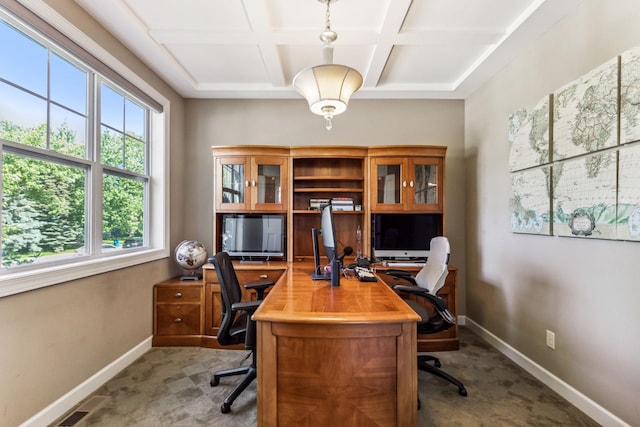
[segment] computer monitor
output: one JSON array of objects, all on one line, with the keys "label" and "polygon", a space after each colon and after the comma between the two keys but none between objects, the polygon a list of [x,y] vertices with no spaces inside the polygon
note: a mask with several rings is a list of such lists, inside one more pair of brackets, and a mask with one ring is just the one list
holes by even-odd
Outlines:
[{"label": "computer monitor", "polygon": [[327,205],[322,209],[321,224],[322,234],[323,238],[323,242],[325,250],[325,254],[329,261],[333,260],[336,255],[337,245],[337,239],[335,231],[335,227],[332,209],[331,205]]},{"label": "computer monitor", "polygon": [[320,260],[320,256],[318,236],[322,235],[323,241],[323,245],[325,249],[325,254],[330,262],[336,255],[337,241],[332,210],[331,205],[327,205],[322,208],[321,221],[321,229],[312,228],[312,240],[314,255],[314,263],[315,267],[312,275],[312,279],[317,280],[331,280],[330,273],[325,272]]},{"label": "computer monitor", "polygon": [[434,237],[443,235],[441,214],[409,213],[396,214],[392,213],[372,214],[372,241],[373,255],[377,258],[403,260],[424,259],[428,258],[430,250],[430,241]]}]

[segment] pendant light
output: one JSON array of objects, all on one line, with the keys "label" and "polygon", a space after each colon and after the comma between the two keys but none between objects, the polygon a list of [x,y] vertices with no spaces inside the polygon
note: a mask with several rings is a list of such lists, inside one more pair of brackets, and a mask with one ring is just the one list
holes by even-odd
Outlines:
[{"label": "pendant light", "polygon": [[333,42],[337,39],[337,35],[330,27],[330,4],[338,0],[318,0],[318,2],[326,4],[326,29],[320,34],[320,38],[323,43],[323,64],[306,68],[300,71],[293,79],[293,86],[307,101],[312,112],[324,117],[326,121],[326,129],[331,130],[333,117],[344,112],[347,107],[350,97],[361,87],[363,80],[361,74],[356,70],[345,65],[333,64]]}]

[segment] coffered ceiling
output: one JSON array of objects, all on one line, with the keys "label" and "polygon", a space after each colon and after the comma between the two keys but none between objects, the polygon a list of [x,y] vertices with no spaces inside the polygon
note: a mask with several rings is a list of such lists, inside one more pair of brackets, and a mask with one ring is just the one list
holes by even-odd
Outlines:
[{"label": "coffered ceiling", "polygon": [[[292,79],[300,69],[322,63],[320,32],[325,28],[326,6],[315,0],[75,0],[183,96],[189,98],[301,98],[292,87]],[[417,99],[424,98],[463,99],[559,20],[574,10],[579,0],[335,0],[331,4],[331,28],[339,35],[334,47],[334,62],[348,65],[360,71],[364,79],[363,87],[352,97],[364,99]]]}]

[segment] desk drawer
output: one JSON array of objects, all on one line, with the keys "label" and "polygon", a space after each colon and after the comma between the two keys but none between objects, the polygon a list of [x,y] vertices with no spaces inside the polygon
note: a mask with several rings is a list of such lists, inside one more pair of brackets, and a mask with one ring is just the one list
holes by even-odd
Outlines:
[{"label": "desk drawer", "polygon": [[281,277],[284,272],[283,270],[265,270],[263,271],[236,271],[237,277],[242,286],[243,284],[271,280],[275,283]]},{"label": "desk drawer", "polygon": [[200,325],[200,304],[156,304],[156,335],[196,335],[201,334]]},{"label": "desk drawer", "polygon": [[201,295],[201,286],[180,286],[162,287],[158,286],[156,289],[156,302],[160,303],[173,302],[189,302],[200,303]]}]

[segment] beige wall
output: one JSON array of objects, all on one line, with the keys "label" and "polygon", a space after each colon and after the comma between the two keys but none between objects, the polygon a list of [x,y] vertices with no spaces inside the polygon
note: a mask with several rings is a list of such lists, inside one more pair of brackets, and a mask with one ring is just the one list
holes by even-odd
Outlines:
[{"label": "beige wall", "polygon": [[[152,335],[152,285],[178,273],[172,261],[167,259],[12,296],[0,299],[0,426],[16,426],[27,420]],[[171,211],[171,244],[174,245],[182,239],[183,206],[184,118],[183,100],[85,13],[80,10],[72,0],[49,1],[52,7],[96,40],[171,101],[170,145]]]},{"label": "beige wall", "polygon": [[[639,243],[523,235],[510,233],[509,195],[510,185],[508,170],[509,146],[507,138],[508,116],[516,110],[535,103],[547,94],[580,76],[629,48],[640,45],[639,4],[637,0],[585,0],[573,15],[559,23],[466,101],[465,145],[467,249],[467,316],[605,408],[632,425],[640,425],[638,394],[640,387],[640,322],[638,274]],[[545,329],[556,332],[556,351],[545,347]]]},{"label": "beige wall", "polygon": [[464,219],[464,174],[463,151],[464,102],[448,100],[389,100],[381,101],[353,99],[345,113],[334,118],[332,131],[327,131],[324,126],[324,119],[311,113],[305,100],[206,100],[188,99],[186,103],[186,138],[188,149],[186,155],[188,191],[186,195],[189,216],[185,224],[185,235],[203,242],[212,249],[213,237],[212,221],[213,193],[211,145],[282,145],[286,146],[367,145],[447,145],[446,170],[446,233],[451,241],[452,251],[451,264],[459,267],[459,311],[464,313],[464,266],[465,262]]},{"label": "beige wall", "polygon": [[[460,267],[459,311],[615,414],[635,425],[640,425],[640,413],[636,403],[640,382],[640,337],[636,330],[640,320],[635,262],[640,254],[639,243],[579,240],[568,238],[515,235],[509,231],[508,196],[509,192],[507,122],[510,113],[533,102],[626,49],[639,44],[640,28],[636,23],[638,0],[586,0],[574,15],[562,21],[466,101],[400,100],[375,101],[353,99],[346,114],[336,117],[332,132],[325,131],[322,119],[310,113],[303,100],[183,100],[70,0],[48,0],[49,4],[99,42],[171,100],[171,246],[185,238],[199,239],[212,247],[212,145],[258,144],[281,145],[365,145],[426,144],[447,146],[446,224],[452,247],[452,263]],[[0,425],[16,425],[23,422],[149,336],[152,330],[151,285],[176,273],[171,259],[156,262],[0,299]],[[556,351],[548,350],[544,344],[545,328],[556,331]]]}]

